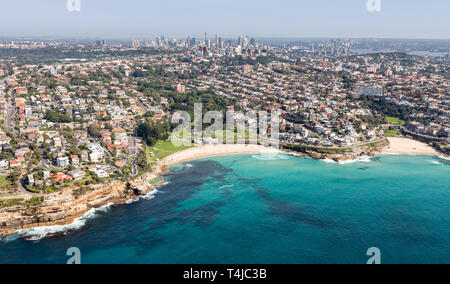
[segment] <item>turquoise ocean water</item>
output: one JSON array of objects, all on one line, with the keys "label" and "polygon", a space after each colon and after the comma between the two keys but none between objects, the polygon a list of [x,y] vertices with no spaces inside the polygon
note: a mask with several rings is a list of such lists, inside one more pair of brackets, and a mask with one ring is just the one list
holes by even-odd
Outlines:
[{"label": "turquoise ocean water", "polygon": [[[369,247],[380,248],[383,263],[450,263],[450,163],[446,160],[430,156],[408,156],[382,155],[367,161],[342,165],[281,154],[276,156],[242,155],[203,159],[175,166],[166,177],[168,181],[151,200],[141,200],[131,204],[118,205],[97,212],[95,217],[78,221],[77,229],[51,235],[39,240],[15,238],[0,242],[0,263],[66,263],[66,250],[73,246],[80,249],[82,263],[244,263],[366,263],[369,258],[366,254]],[[45,229],[47,233],[54,230]]]}]

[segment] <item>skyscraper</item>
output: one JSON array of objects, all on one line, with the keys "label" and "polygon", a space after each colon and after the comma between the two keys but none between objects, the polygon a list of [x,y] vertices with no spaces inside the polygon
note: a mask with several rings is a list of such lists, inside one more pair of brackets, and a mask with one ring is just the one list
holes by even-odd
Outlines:
[{"label": "skyscraper", "polygon": [[139,47],[139,41],[137,40],[132,40],[131,42],[131,46],[132,48],[136,48]]}]

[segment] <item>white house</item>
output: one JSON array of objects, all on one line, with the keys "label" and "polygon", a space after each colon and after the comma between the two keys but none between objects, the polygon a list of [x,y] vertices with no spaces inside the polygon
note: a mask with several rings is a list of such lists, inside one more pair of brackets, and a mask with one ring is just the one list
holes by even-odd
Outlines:
[{"label": "white house", "polygon": [[98,151],[95,151],[89,154],[89,156],[91,161],[95,163],[100,162],[103,157],[103,153]]},{"label": "white house", "polygon": [[7,160],[4,160],[0,161],[0,168],[1,170],[5,170],[9,168],[9,162]]},{"label": "white house", "polygon": [[64,168],[68,167],[70,165],[69,160],[69,158],[67,157],[61,157],[63,158],[58,158],[56,159],[56,163],[59,167]]}]

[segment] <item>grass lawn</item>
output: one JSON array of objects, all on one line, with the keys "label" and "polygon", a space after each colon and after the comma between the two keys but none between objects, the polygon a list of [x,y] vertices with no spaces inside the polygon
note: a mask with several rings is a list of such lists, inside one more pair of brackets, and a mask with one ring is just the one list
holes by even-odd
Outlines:
[{"label": "grass lawn", "polygon": [[6,178],[6,176],[0,176],[0,188],[6,188],[10,186],[11,186],[11,184]]},{"label": "grass lawn", "polygon": [[[153,147],[146,146],[146,151],[148,156],[151,161],[155,161],[157,159],[161,160],[170,155],[176,152],[191,148],[194,146],[182,146],[178,147],[174,146],[172,142],[170,140],[168,141],[160,141]],[[151,157],[150,155],[151,151],[155,156],[156,157]],[[157,148],[157,151],[154,151],[153,148]]]},{"label": "grass lawn", "polygon": [[14,199],[4,200],[0,200],[0,208],[10,207],[19,205],[32,206],[36,206],[41,204],[44,202],[44,198],[42,197],[32,197],[30,200],[26,201],[23,200],[25,199]]},{"label": "grass lawn", "polygon": [[385,119],[388,124],[401,125],[405,125],[406,123],[406,122],[398,118],[386,116]]},{"label": "grass lawn", "polygon": [[65,183],[64,186],[70,186],[74,185],[78,183],[84,186],[87,181],[92,181],[92,178],[90,177],[86,177],[86,178],[79,180],[72,180],[68,182]]},{"label": "grass lawn", "polygon": [[399,131],[395,129],[393,130],[386,129],[385,131],[384,129],[385,136],[388,137],[399,137],[400,135]]}]

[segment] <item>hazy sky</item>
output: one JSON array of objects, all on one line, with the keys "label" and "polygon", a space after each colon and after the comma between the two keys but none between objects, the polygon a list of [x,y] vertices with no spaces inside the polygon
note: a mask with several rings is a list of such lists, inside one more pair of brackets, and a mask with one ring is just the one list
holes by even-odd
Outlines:
[{"label": "hazy sky", "polygon": [[201,37],[207,31],[211,36],[217,33],[225,37],[246,34],[257,37],[373,37],[418,38],[439,38],[450,39],[450,0],[381,0],[382,8],[381,12],[369,12],[366,7],[367,0],[146,0],[81,0],[81,12],[69,12],[66,8],[66,0],[0,0],[0,36],[36,36],[111,38],[149,38],[159,35],[174,37],[183,37],[190,35]]}]

